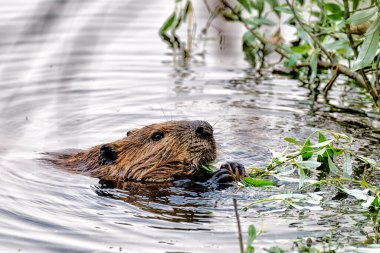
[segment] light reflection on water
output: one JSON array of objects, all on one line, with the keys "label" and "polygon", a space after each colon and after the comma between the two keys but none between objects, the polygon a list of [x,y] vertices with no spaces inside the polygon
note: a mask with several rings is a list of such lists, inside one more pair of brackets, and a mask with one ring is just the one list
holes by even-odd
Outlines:
[{"label": "light reflection on water", "polygon": [[[0,53],[1,57],[0,78],[0,136],[1,200],[0,251],[11,252],[18,250],[30,252],[134,252],[138,251],[151,252],[238,252],[236,228],[231,201],[232,196],[238,198],[241,205],[276,193],[282,189],[246,190],[236,192],[236,188],[212,192],[176,185],[156,189],[133,187],[126,190],[102,188],[97,179],[67,173],[42,166],[36,161],[43,152],[72,148],[86,148],[123,137],[128,130],[151,123],[173,119],[204,119],[214,125],[219,148],[218,162],[237,159],[247,166],[263,166],[270,158],[269,149],[277,149],[285,145],[280,139],[285,136],[307,136],[316,128],[325,128],[348,133],[361,138],[355,148],[366,155],[379,154],[380,121],[378,116],[367,117],[342,111],[332,106],[370,110],[365,95],[356,96],[359,90],[342,86],[334,88],[328,104],[320,95],[314,102],[308,98],[314,95],[294,81],[276,76],[269,80],[249,72],[238,47],[240,34],[225,34],[222,52],[217,39],[199,44],[194,58],[186,61],[171,52],[157,34],[161,24],[172,11],[170,4],[155,0],[147,4],[140,1],[27,1],[19,0],[0,4]],[[241,213],[244,231],[252,223],[266,231],[258,240],[257,247],[268,247],[277,244],[289,249],[297,237],[315,237],[329,235],[329,230],[348,231],[358,221],[347,215],[339,214],[339,222],[331,215],[331,211],[298,213],[294,211],[278,212],[279,207],[269,205],[262,207],[258,206]],[[358,218],[364,224],[371,221]],[[227,46],[235,42],[233,49]]]}]

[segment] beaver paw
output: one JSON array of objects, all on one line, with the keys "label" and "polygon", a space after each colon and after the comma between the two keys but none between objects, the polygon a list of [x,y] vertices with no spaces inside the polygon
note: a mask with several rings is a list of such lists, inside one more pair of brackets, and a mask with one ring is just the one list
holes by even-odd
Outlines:
[{"label": "beaver paw", "polygon": [[220,169],[213,174],[210,180],[212,183],[217,184],[227,184],[231,183],[235,181],[239,181],[242,178],[247,176],[244,166],[242,164],[235,162],[228,162],[226,163],[221,165]]}]

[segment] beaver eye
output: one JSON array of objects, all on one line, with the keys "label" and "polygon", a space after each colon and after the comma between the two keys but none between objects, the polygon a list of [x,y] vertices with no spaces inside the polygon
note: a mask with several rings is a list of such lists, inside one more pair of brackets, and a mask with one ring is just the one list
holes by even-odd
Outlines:
[{"label": "beaver eye", "polygon": [[164,136],[164,133],[160,132],[158,132],[154,133],[151,137],[151,138],[153,141],[157,141],[161,140]]}]

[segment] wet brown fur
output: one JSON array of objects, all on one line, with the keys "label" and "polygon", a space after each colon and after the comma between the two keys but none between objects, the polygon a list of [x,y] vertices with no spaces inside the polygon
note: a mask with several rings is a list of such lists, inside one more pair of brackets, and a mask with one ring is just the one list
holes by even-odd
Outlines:
[{"label": "wet brown fur", "polygon": [[[100,155],[101,144],[88,150],[68,155],[60,155],[51,161],[55,166],[67,169],[73,172],[111,180],[130,180],[156,182],[160,182],[171,181],[178,178],[187,178],[196,175],[200,168],[201,164],[213,161],[216,157],[216,149],[214,139],[212,135],[207,138],[201,138],[196,134],[194,129],[200,121],[170,121],[162,123],[154,124],[129,132],[127,137],[107,144],[105,144],[117,153],[117,158],[111,165],[102,165]],[[151,138],[157,132],[163,133],[164,137],[161,140],[155,141]]]}]

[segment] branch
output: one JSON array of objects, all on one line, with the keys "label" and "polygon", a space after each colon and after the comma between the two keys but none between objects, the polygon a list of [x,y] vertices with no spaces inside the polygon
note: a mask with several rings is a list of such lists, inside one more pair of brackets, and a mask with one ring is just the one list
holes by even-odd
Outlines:
[{"label": "branch", "polygon": [[323,92],[327,94],[328,92],[331,88],[334,83],[338,77],[340,73],[335,70],[334,72],[333,70],[333,75],[329,81],[325,86],[323,89]]}]

